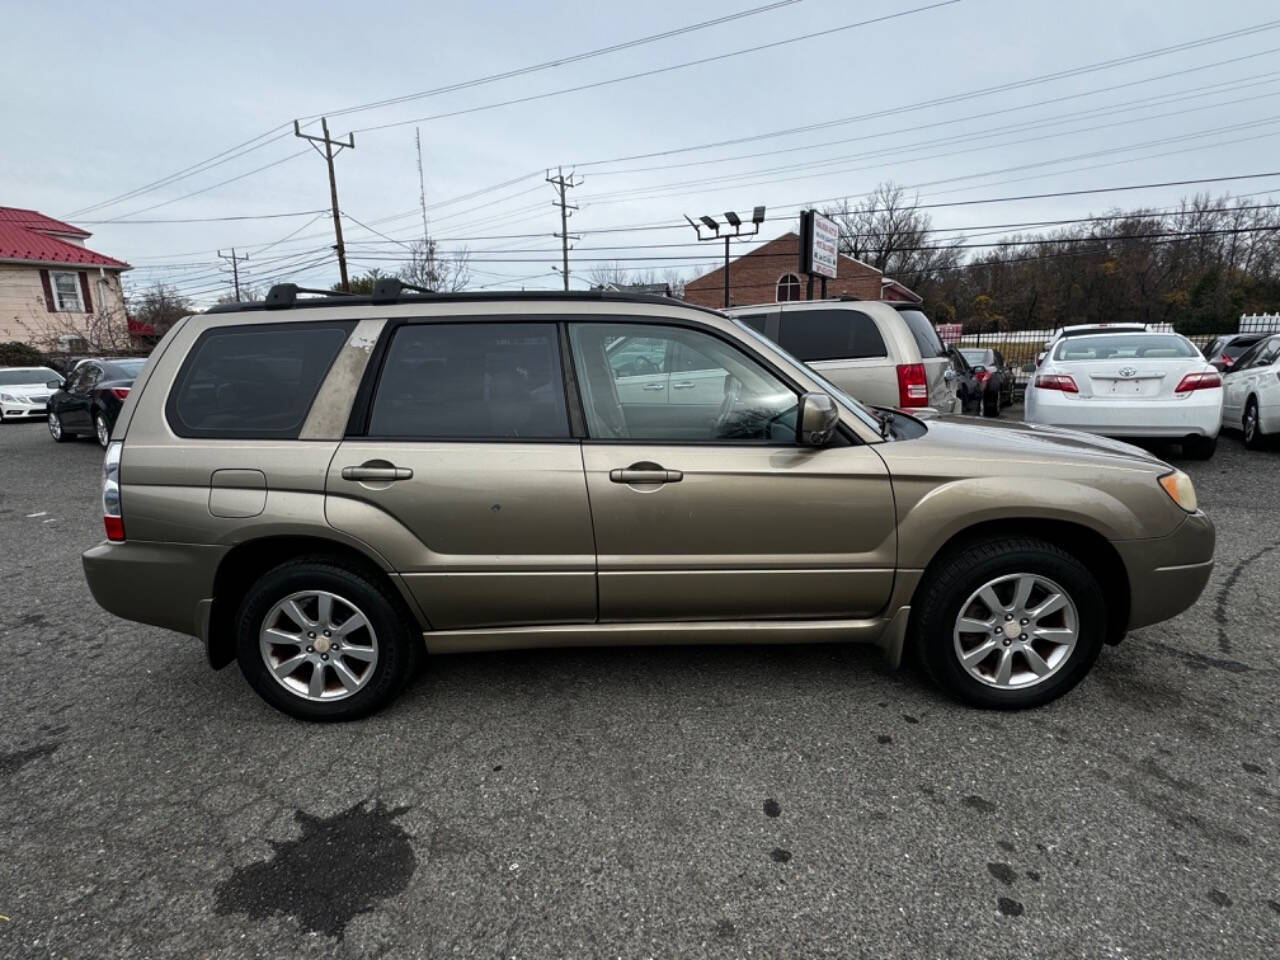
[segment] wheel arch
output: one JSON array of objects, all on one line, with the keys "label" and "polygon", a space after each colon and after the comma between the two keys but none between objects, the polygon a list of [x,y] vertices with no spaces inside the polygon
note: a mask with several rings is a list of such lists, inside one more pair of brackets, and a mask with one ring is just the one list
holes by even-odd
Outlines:
[{"label": "wheel arch", "polygon": [[1106,642],[1111,645],[1119,643],[1126,633],[1130,613],[1131,597],[1128,573],[1120,554],[1106,538],[1088,526],[1066,520],[1029,516],[1013,518],[1004,518],[979,522],[955,532],[940,548],[926,567],[913,592],[913,602],[933,573],[952,556],[971,544],[1008,536],[1035,537],[1060,548],[1085,565],[1095,577],[1103,592],[1107,614]]},{"label": "wheel arch", "polygon": [[399,577],[388,571],[376,557],[347,542],[316,535],[282,534],[261,537],[241,542],[232,548],[221,558],[214,576],[213,597],[206,633],[206,650],[211,667],[219,669],[234,661],[236,647],[234,622],[245,592],[253,583],[270,570],[288,561],[307,558],[336,560],[390,586],[393,594],[401,599],[410,618],[425,629],[427,625],[416,603],[406,591]]}]

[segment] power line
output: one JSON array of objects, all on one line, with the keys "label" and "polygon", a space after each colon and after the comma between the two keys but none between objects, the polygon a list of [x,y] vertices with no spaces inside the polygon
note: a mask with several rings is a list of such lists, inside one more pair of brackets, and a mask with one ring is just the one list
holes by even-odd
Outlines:
[{"label": "power line", "polygon": [[123,220],[116,219],[106,220],[79,220],[77,224],[92,225],[175,224],[259,220],[289,218],[329,212],[326,207],[321,209],[267,214],[234,215],[211,217],[164,219]]},{"label": "power line", "polygon": [[357,128],[355,132],[368,132],[475,113],[564,95],[654,76],[766,50],[876,24],[952,5],[962,0],[940,0],[930,4],[755,46],[608,79],[537,94],[412,119],[397,121]]}]

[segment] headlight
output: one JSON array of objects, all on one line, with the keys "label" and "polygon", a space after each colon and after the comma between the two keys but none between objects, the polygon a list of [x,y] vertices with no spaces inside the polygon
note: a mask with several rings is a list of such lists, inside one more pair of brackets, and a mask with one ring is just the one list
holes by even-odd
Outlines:
[{"label": "headlight", "polygon": [[1159,484],[1174,502],[1184,510],[1190,513],[1196,511],[1198,504],[1196,493],[1191,479],[1184,471],[1176,470],[1159,478]]},{"label": "headlight", "polygon": [[4,393],[0,393],[0,401],[14,404],[22,402],[15,395]]}]

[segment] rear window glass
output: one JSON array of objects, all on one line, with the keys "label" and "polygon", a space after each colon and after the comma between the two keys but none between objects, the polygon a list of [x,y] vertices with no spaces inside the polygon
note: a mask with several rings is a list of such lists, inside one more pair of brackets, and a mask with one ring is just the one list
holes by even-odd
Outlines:
[{"label": "rear window glass", "polygon": [[1262,338],[1240,338],[1227,343],[1222,350],[1222,354],[1234,358],[1239,356],[1260,340]]},{"label": "rear window glass", "polygon": [[110,361],[104,364],[105,376],[110,379],[126,379],[135,378],[141,371],[145,364],[145,359],[139,358],[114,361]]},{"label": "rear window glass", "polygon": [[958,351],[964,359],[973,365],[981,365],[987,363],[987,351],[980,349],[966,349]]},{"label": "rear window glass", "polygon": [[765,332],[766,326],[767,314],[757,314],[743,315],[736,317],[737,320],[754,330],[761,333]]},{"label": "rear window glass", "polygon": [[783,312],[779,334],[780,344],[789,352],[802,361],[872,358],[887,356],[885,344],[872,318],[858,310],[800,310]]},{"label": "rear window glass", "polygon": [[180,436],[241,439],[296,439],[318,390],[354,324],[345,322],[320,324],[280,324],[214,328],[201,335],[184,364],[168,400],[167,414],[171,428]]},{"label": "rear window glass", "polygon": [[931,321],[922,311],[912,309],[899,311],[919,349],[922,359],[928,359],[946,356],[946,351]]},{"label": "rear window glass", "polygon": [[1060,342],[1055,352],[1055,359],[1062,361],[1148,358],[1152,359],[1189,358],[1199,356],[1199,352],[1190,342],[1179,336],[1166,334],[1130,335],[1109,334],[1101,336],[1071,337]]},{"label": "rear window glass", "polygon": [[408,438],[500,438],[557,439],[570,437],[556,327],[547,323],[435,323],[402,326],[394,333],[377,386],[368,429],[369,436]]}]

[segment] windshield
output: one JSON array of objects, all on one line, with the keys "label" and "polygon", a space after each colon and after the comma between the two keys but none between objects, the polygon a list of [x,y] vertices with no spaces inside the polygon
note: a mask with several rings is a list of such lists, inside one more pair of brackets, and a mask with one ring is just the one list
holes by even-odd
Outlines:
[{"label": "windshield", "polygon": [[35,385],[43,386],[49,381],[62,379],[60,375],[49,368],[43,367],[39,368],[31,368],[0,370],[0,386]]},{"label": "windshield", "polygon": [[1055,351],[1054,359],[1060,361],[1086,361],[1112,359],[1189,359],[1199,355],[1197,349],[1185,338],[1172,334],[1114,334],[1074,337],[1060,341]]},{"label": "windshield", "polygon": [[739,329],[768,348],[788,358],[798,366],[804,368],[808,376],[817,382],[842,405],[868,427],[880,434],[881,430],[880,420],[871,413],[859,402],[833,384],[811,367],[803,363],[773,341],[736,318],[730,318]]}]

